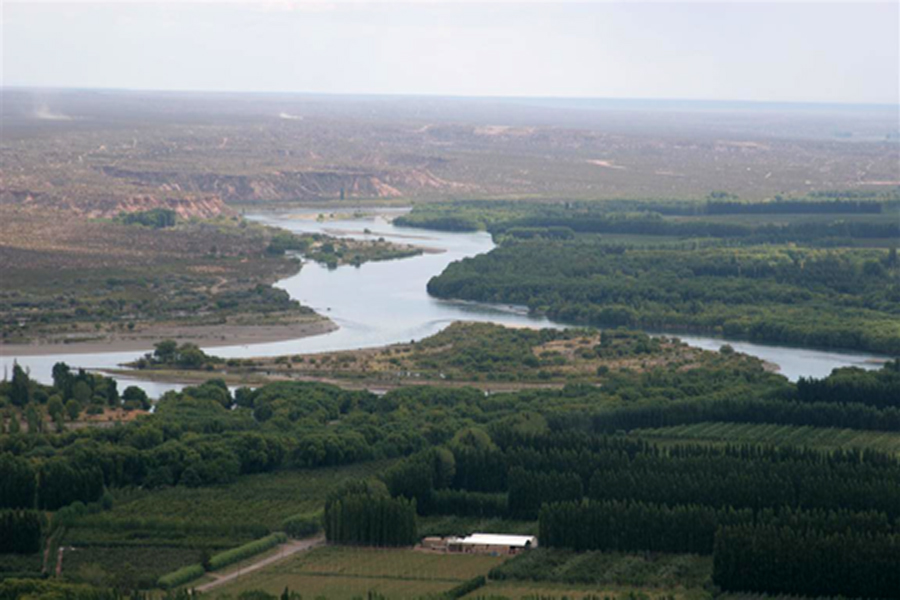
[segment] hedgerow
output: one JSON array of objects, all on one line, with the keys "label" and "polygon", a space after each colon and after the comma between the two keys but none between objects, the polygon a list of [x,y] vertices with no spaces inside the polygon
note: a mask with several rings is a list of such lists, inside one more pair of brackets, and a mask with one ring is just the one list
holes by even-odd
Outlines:
[{"label": "hedgerow", "polygon": [[179,586],[199,578],[205,574],[205,570],[201,564],[192,564],[165,575],[159,578],[158,584],[161,588],[168,589]]},{"label": "hedgerow", "polygon": [[287,535],[282,532],[277,532],[263,538],[248,543],[212,556],[209,562],[210,570],[217,570],[265,551],[287,541]]}]

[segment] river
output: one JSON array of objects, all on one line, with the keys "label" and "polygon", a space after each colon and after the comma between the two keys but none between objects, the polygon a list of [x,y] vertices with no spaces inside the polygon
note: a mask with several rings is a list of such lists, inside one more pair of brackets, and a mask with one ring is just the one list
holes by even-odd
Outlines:
[{"label": "river", "polygon": [[[364,348],[421,339],[437,332],[456,320],[485,321],[511,326],[560,327],[564,325],[530,315],[521,307],[439,300],[426,293],[426,282],[453,261],[489,251],[494,246],[488,233],[451,233],[395,227],[381,215],[370,215],[360,218],[318,221],[316,209],[281,214],[249,215],[248,219],[298,232],[318,232],[363,239],[382,237],[391,240],[415,244],[443,251],[400,260],[366,263],[359,267],[343,266],[333,269],[311,262],[306,262],[300,272],[277,283],[294,298],[333,320],[340,328],[324,335],[279,342],[209,348],[210,353],[227,358],[309,353]],[[833,368],[844,366],[876,367],[879,357],[863,354],[782,347],[727,340],[736,351],[757,356],[780,367],[780,372],[793,381],[802,376],[825,377]],[[8,373],[14,360],[30,370],[32,377],[49,383],[52,365],[61,361],[73,366],[89,369],[114,368],[139,356],[142,352],[111,352],[90,354],[65,354],[17,357],[4,355],[0,358],[0,368]],[[141,381],[137,373],[134,378],[120,378],[120,388],[139,383],[153,398],[170,389],[179,389],[181,385]],[[683,340],[704,349],[718,349],[726,340],[693,335],[677,335]]]}]

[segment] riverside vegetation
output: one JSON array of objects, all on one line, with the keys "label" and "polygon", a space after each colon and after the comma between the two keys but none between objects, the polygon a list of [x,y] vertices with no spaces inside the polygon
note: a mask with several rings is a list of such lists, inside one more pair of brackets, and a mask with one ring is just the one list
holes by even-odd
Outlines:
[{"label": "riverside vegetation", "polygon": [[[232,393],[217,380],[163,395],[153,413],[112,427],[68,429],[65,413],[59,433],[37,424],[89,386],[92,404],[124,405],[114,380],[56,366],[52,386],[37,384],[20,368],[0,389],[5,414],[0,452],[2,524],[14,531],[15,547],[0,557],[7,579],[0,594],[55,568],[33,549],[65,547],[62,576],[46,585],[87,585],[96,590],[128,590],[178,584],[269,544],[259,540],[281,531],[310,536],[322,527],[331,541],[342,544],[409,545],[421,534],[461,534],[479,530],[539,533],[543,551],[512,560],[508,569],[486,564],[469,587],[500,595],[512,585],[544,589],[639,589],[657,595],[715,595],[720,590],[790,594],[896,597],[898,565],[897,508],[900,504],[900,463],[896,455],[868,447],[825,449],[788,439],[736,445],[660,436],[662,430],[699,422],[771,424],[876,431],[886,436],[900,436],[900,363],[893,361],[880,370],[840,369],[824,380],[802,380],[795,385],[728,351],[689,367],[673,362],[642,370],[616,370],[603,374],[601,387],[584,380],[559,388],[488,394],[469,388],[405,387],[380,396],[317,383],[277,382]],[[568,553],[591,552],[584,559],[631,566],[619,579],[588,581],[561,565]],[[391,585],[395,597],[449,591],[462,581]],[[748,548],[765,548],[791,569],[772,573],[766,562],[747,555]],[[294,589],[315,574],[279,575],[278,586]],[[673,575],[650,566],[658,561],[684,565]],[[264,572],[241,586],[257,584],[271,595]],[[18,423],[30,411],[38,416],[34,427]],[[652,561],[643,567],[622,558],[634,555]],[[318,587],[326,597],[341,588],[332,586]],[[533,561],[535,566],[514,570],[517,561]],[[647,428],[654,428],[654,438],[640,437]],[[665,353],[659,345],[646,354]]]},{"label": "riverside vegetation", "polygon": [[397,224],[455,230],[488,229],[500,245],[491,252],[451,264],[428,284],[429,293],[439,297],[527,305],[532,311],[568,323],[710,333],[762,342],[858,350],[893,355],[900,354],[900,267],[897,251],[899,192],[818,195],[811,198],[744,204],[721,192],[704,202],[508,203],[460,203],[419,207]]},{"label": "riverside vegetation", "polygon": [[216,368],[231,383],[262,382],[274,379],[314,379],[341,383],[348,386],[388,386],[435,384],[445,386],[473,385],[491,390],[502,390],[547,386],[558,387],[568,383],[605,381],[609,374],[621,371],[645,371],[665,367],[689,370],[706,365],[732,365],[760,372],[768,367],[758,359],[743,354],[707,352],[693,348],[675,338],[652,337],[642,332],[620,329],[599,331],[588,329],[543,330],[513,329],[493,324],[455,322],[442,331],[423,340],[381,348],[317,354],[227,360],[203,354],[189,344],[180,348],[171,340],[161,342],[154,353],[134,362],[130,366],[151,371],[155,378],[178,380],[186,376],[204,377],[204,373],[191,373]]}]

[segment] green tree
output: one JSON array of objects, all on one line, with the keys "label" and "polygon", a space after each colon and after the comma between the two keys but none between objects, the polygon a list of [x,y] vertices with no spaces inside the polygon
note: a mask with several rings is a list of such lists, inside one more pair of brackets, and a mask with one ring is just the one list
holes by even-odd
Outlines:
[{"label": "green tree", "polygon": [[64,431],[65,408],[61,398],[59,395],[52,395],[47,403],[47,411],[55,424],[57,432],[61,432]]},{"label": "green tree", "polygon": [[47,413],[55,420],[62,417],[65,409],[61,396],[55,394],[48,399],[47,406]]},{"label": "green tree", "polygon": [[173,362],[176,356],[178,347],[177,342],[173,340],[164,340],[155,344],[154,356],[160,363],[168,363]]},{"label": "green tree", "polygon": [[136,386],[129,386],[122,392],[122,400],[129,406],[135,405],[146,410],[150,408],[151,404],[146,392],[142,389]]},{"label": "green tree", "polygon": [[11,402],[17,406],[22,407],[29,403],[31,399],[31,382],[28,375],[19,364],[14,363],[9,395]]},{"label": "green tree", "polygon": [[40,413],[40,408],[34,404],[29,404],[25,410],[25,416],[28,427],[28,434],[36,434],[43,431],[43,421],[42,416]]},{"label": "green tree", "polygon": [[73,398],[69,400],[65,405],[66,411],[71,421],[75,421],[78,417],[82,409],[81,403],[77,400]]},{"label": "green tree", "polygon": [[35,503],[36,479],[34,470],[30,463],[27,459],[14,456],[8,453],[0,453],[0,508],[33,508]]},{"label": "green tree", "polygon": [[483,430],[478,428],[470,427],[461,430],[455,435],[452,441],[452,445],[456,447],[466,447],[475,450],[484,451],[494,449],[495,447],[489,434]]},{"label": "green tree", "polygon": [[19,414],[14,410],[10,410],[8,413],[9,419],[9,434],[16,434],[20,433],[21,429],[20,420]]},{"label": "green tree", "polygon": [[116,380],[112,378],[105,378],[105,391],[104,395],[109,406],[114,408],[119,406],[120,402],[120,398],[118,390],[118,384]]},{"label": "green tree", "polygon": [[92,398],[93,394],[91,387],[88,383],[82,380],[79,380],[74,384],[73,389],[72,397],[82,405],[89,404]]},{"label": "green tree", "polygon": [[71,396],[72,377],[71,370],[67,364],[63,362],[59,362],[54,365],[52,369],[53,385],[63,396],[63,398],[67,398]]},{"label": "green tree", "polygon": [[184,344],[178,349],[177,365],[187,368],[199,368],[203,366],[206,361],[207,357],[203,351],[200,348],[193,344]]}]

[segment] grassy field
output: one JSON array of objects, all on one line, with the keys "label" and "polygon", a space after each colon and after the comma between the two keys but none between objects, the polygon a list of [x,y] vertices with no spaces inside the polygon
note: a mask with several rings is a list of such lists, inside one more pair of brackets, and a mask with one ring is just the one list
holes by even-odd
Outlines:
[{"label": "grassy field", "polygon": [[493,567],[503,562],[504,558],[478,555],[449,555],[425,553],[406,549],[375,549],[340,547],[325,547],[301,554],[217,589],[208,595],[215,597],[236,596],[247,590],[262,590],[272,594],[279,594],[287,587],[311,598],[323,596],[331,600],[341,600],[365,595],[369,591],[376,591],[390,598],[411,598],[444,592],[464,581],[486,573]]},{"label": "grassy field", "polygon": [[502,598],[510,600],[578,600],[585,597],[601,597],[605,600],[656,600],[660,599],[673,600],[703,600],[713,597],[710,593],[702,589],[682,590],[663,590],[652,588],[640,588],[613,586],[570,585],[566,584],[510,582],[499,582],[491,581],[484,587],[474,591],[463,597],[470,600],[483,599],[499,600]]},{"label": "grassy field", "polygon": [[5,554],[0,554],[0,581],[11,574],[40,574],[42,567],[42,561],[43,557],[41,553],[26,555],[9,553]]},{"label": "grassy field", "polygon": [[539,548],[516,557],[496,568],[490,574],[491,579],[499,581],[529,581],[585,585],[650,587],[660,589],[690,589],[707,587],[710,583],[712,568],[712,557],[686,554],[643,553],[637,554],[605,551],[575,552],[567,550]]},{"label": "grassy field", "polygon": [[900,434],[893,432],[871,431],[771,424],[753,424],[710,422],[699,423],[661,428],[633,430],[633,435],[660,442],[673,441],[747,443],[753,443],[773,445],[788,445],[822,449],[852,448],[871,449],[892,453],[900,454]]},{"label": "grassy field", "polygon": [[144,588],[152,588],[160,576],[184,566],[198,561],[203,551],[194,548],[126,547],[110,547],[92,546],[65,551],[63,561],[63,573],[66,578],[101,585],[122,585],[126,587],[138,586]]},{"label": "grassy field", "polygon": [[487,588],[468,597],[496,595],[512,598],[540,596],[576,598],[588,593],[617,598],[647,597],[652,598],[702,598],[708,596],[707,590],[711,587],[712,557],[683,554],[662,554],[654,553],[634,554],[615,552],[574,552],[565,550],[540,548],[510,559],[490,572],[491,581]]},{"label": "grassy field", "polygon": [[665,598],[683,600],[701,600],[711,596],[705,588],[711,569],[711,558],[685,555],[640,556],[627,554],[594,552],[585,554],[555,553],[554,567],[550,570],[534,565],[523,564],[511,569],[505,568],[528,556],[511,559],[481,555],[452,555],[427,553],[405,549],[381,549],[329,546],[298,555],[208,593],[215,598],[236,597],[243,592],[258,590],[277,595],[287,587],[308,597],[323,597],[334,600],[364,596],[372,590],[392,599],[413,598],[445,592],[459,583],[488,572],[495,567],[516,575],[541,574],[547,577],[540,581],[522,580],[491,580],[487,586],[469,594],[466,598],[496,597],[517,598],[552,597],[573,599],[592,594],[604,596],[610,599]]}]

